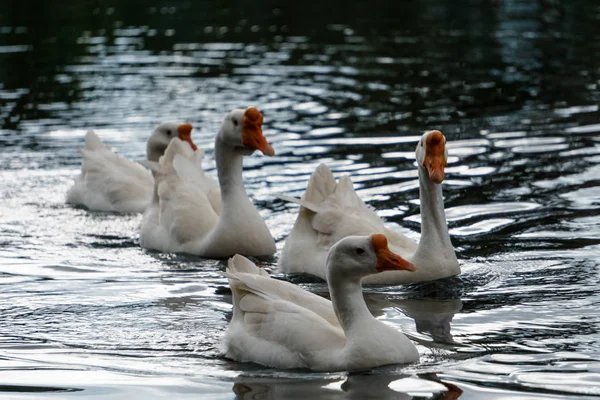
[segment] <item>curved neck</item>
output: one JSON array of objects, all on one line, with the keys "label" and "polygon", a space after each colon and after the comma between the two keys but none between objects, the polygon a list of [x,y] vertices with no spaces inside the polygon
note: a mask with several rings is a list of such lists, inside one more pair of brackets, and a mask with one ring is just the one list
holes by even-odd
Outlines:
[{"label": "curved neck", "polygon": [[420,201],[421,223],[421,236],[416,254],[415,256],[424,251],[430,252],[433,249],[450,249],[454,252],[450,239],[446,219],[441,184],[436,184],[432,182],[425,168],[419,166]]},{"label": "curved neck", "polygon": [[332,279],[328,272],[328,285],[335,313],[348,339],[362,330],[366,325],[375,320],[368,309],[364,300],[360,279],[344,277],[335,277]]},{"label": "curved neck", "polygon": [[224,210],[230,201],[235,198],[240,196],[247,200],[247,196],[244,185],[242,173],[243,167],[243,155],[239,154],[235,149],[223,142],[219,133],[215,140],[215,157],[219,183],[221,190],[223,205]]},{"label": "curved neck", "polygon": [[246,193],[242,177],[243,161],[243,154],[221,139],[219,132],[215,140],[215,155],[221,199],[221,207],[219,219],[209,232],[198,239],[200,243],[195,242],[190,246],[194,248],[194,253],[209,257],[218,258],[230,257],[237,253],[256,256],[269,255],[275,253],[275,243],[265,223]]}]

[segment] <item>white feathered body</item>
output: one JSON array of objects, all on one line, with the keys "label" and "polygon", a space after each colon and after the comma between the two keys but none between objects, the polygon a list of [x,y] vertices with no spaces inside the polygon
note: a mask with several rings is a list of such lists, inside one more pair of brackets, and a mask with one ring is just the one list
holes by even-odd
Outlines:
[{"label": "white feathered body", "polygon": [[[298,217],[292,230],[286,240],[279,262],[280,269],[285,273],[308,273],[326,279],[326,266],[327,254],[332,245],[344,237],[355,235],[368,235],[374,233],[384,233],[388,239],[390,250],[417,264],[417,271],[388,271],[364,277],[363,284],[400,284],[433,280],[460,273],[453,249],[430,249],[434,254],[439,251],[439,256],[420,264],[414,261],[419,244],[406,236],[386,228],[383,221],[372,208],[368,207],[355,192],[350,177],[344,174],[337,183],[329,168],[322,163],[312,174],[305,193],[301,199],[279,195],[283,199],[301,204]],[[447,265],[439,261],[445,257],[448,261]],[[420,261],[425,259],[421,256]]]},{"label": "white feathered body", "polygon": [[75,180],[74,184],[67,193],[67,203],[84,206],[90,210],[129,213],[142,213],[151,202],[154,182],[151,172],[141,165],[113,152],[108,146],[104,145],[93,131],[88,131],[85,137],[85,148],[81,150],[82,154],[82,168],[81,173]]},{"label": "white feathered body", "polygon": [[[312,175],[305,193],[301,200],[285,196],[279,196],[285,200],[297,202],[301,205],[299,215],[291,232],[286,241],[279,264],[282,271],[286,273],[308,273],[326,279],[326,260],[329,249],[338,241],[347,236],[358,235],[368,235],[372,233],[384,233],[388,238],[390,249],[406,258],[416,251],[417,243],[410,239],[386,228],[382,219],[360,199],[354,190],[350,177],[344,174],[337,183],[326,164],[321,164]],[[416,272],[393,271],[370,276],[362,280],[365,282],[382,277],[389,273],[406,275],[409,280]]]},{"label": "white feathered body", "polygon": [[253,362],[276,368],[307,368],[318,371],[361,370],[383,365],[411,362],[418,359],[418,353],[405,335],[372,318],[372,324],[360,327],[369,331],[362,332],[360,341],[348,340],[341,326],[330,301],[287,282],[270,278],[268,274],[240,255],[230,259],[226,275],[232,288],[234,308],[233,316],[224,338],[223,351],[227,357],[243,362]]},{"label": "white feathered body", "polygon": [[275,244],[266,225],[246,195],[242,188],[235,199],[238,206],[229,207],[227,214],[222,212],[221,190],[219,184],[204,172],[201,165],[204,154],[200,148],[195,152],[184,142],[174,138],[160,162],[160,167],[156,175],[156,192],[152,203],[145,213],[142,221],[140,233],[140,243],[142,247],[167,252],[179,252],[214,258],[227,258],[237,253],[253,256],[269,255],[275,251]]},{"label": "white feathered body", "polygon": [[193,150],[185,142],[174,140],[161,159],[160,165],[156,173],[156,182],[155,193],[153,201],[144,214],[140,231],[140,243],[142,247],[167,252],[180,252],[185,244],[205,235],[217,224],[221,210],[220,192],[218,183],[204,172],[201,165],[204,155],[203,149]]}]

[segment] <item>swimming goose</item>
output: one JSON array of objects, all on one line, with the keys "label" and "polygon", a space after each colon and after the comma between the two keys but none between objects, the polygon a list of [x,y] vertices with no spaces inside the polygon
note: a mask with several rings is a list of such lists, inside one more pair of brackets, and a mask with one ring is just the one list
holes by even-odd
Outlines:
[{"label": "swimming goose", "polygon": [[285,273],[308,273],[327,279],[326,259],[329,248],[342,238],[351,235],[362,235],[383,231],[389,239],[391,249],[417,266],[417,272],[391,271],[367,277],[362,283],[375,284],[399,284],[433,280],[459,274],[460,268],[449,236],[444,209],[441,183],[444,178],[444,168],[447,163],[446,139],[441,132],[434,130],[423,134],[416,148],[416,157],[420,184],[421,238],[418,244],[410,238],[386,228],[381,218],[359,198],[354,190],[350,177],[344,174],[337,183],[327,165],[321,164],[312,175],[302,199],[279,195],[282,199],[299,203],[301,207],[295,224],[285,243],[279,263],[280,270]]},{"label": "swimming goose", "polygon": [[200,149],[195,154],[183,142],[175,140],[171,143],[160,163],[157,175],[153,202],[144,214],[140,232],[141,247],[168,252],[188,253],[210,258],[227,258],[237,253],[252,256],[272,255],[276,250],[274,241],[267,226],[246,194],[242,176],[243,158],[257,150],[268,156],[274,156],[274,150],[264,137],[262,131],[263,116],[254,106],[244,110],[233,110],[225,117],[215,140],[215,155],[219,184],[206,175],[200,166],[203,154]]},{"label": "swimming goose", "polygon": [[[82,157],[82,166],[81,173],[75,180],[74,184],[67,193],[67,203],[74,205],[81,205],[91,210],[127,213],[142,213],[152,201],[154,181],[152,173],[141,165],[114,152],[100,140],[101,139],[91,130],[85,135],[85,148],[81,149]],[[192,148],[197,149],[191,138],[192,124],[163,123],[154,130],[147,142],[147,160],[151,162],[157,162],[173,138],[179,138],[188,142]]]},{"label": "swimming goose", "polygon": [[369,236],[348,236],[331,247],[327,260],[327,274],[331,301],[304,290],[288,282],[270,278],[267,273],[242,256],[237,255],[230,259],[226,273],[233,293],[233,315],[224,337],[223,350],[226,357],[243,362],[253,362],[276,368],[306,368],[317,371],[361,370],[389,364],[416,362],[419,358],[417,349],[405,335],[373,317],[366,306],[362,293],[361,280],[368,275],[390,270],[401,270],[414,271],[414,265],[393,253],[388,248],[386,236],[382,234],[373,234]]}]

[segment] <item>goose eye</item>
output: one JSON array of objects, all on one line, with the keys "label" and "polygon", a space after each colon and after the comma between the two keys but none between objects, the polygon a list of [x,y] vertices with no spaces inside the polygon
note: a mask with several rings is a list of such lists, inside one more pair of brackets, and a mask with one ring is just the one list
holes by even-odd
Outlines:
[{"label": "goose eye", "polygon": [[355,253],[358,255],[360,255],[364,253],[366,251],[362,248],[356,248]]},{"label": "goose eye", "polygon": [[238,120],[235,118],[233,118],[233,121],[232,119],[234,126],[238,126]]},{"label": "goose eye", "polygon": [[423,142],[421,139],[420,143],[420,147],[423,147]]},{"label": "goose eye", "polygon": [[170,129],[169,129],[165,132],[170,136],[172,132]]}]

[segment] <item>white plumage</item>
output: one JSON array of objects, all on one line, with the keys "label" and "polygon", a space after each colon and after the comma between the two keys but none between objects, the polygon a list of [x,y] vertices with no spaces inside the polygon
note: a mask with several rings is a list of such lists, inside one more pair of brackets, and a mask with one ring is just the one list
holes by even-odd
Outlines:
[{"label": "white plumage", "polygon": [[375,240],[369,237],[347,237],[331,248],[328,265],[329,285],[332,302],[287,282],[273,279],[244,257],[237,255],[230,259],[226,273],[233,293],[233,316],[224,339],[224,351],[227,357],[240,361],[250,361],[277,368],[307,368],[319,371],[355,370],[371,368],[383,365],[418,361],[418,353],[415,347],[405,335],[375,319],[369,312],[363,299],[360,280],[366,275],[375,273],[381,268],[413,268],[404,260],[395,258],[387,264],[383,260],[387,247],[377,246]]},{"label": "white plumage", "polygon": [[282,199],[300,204],[300,210],[294,226],[286,240],[279,263],[282,273],[308,273],[327,279],[326,259],[328,251],[332,245],[344,237],[352,235],[367,235],[373,233],[383,233],[389,238],[391,250],[414,263],[419,270],[414,273],[403,271],[390,271],[365,278],[364,283],[397,284],[433,280],[459,274],[460,270],[448,232],[445,216],[441,186],[446,162],[445,137],[438,131],[425,132],[417,147],[416,154],[419,171],[420,192],[422,224],[421,229],[421,239],[419,243],[403,235],[386,228],[382,219],[378,217],[375,211],[366,205],[354,191],[350,177],[344,174],[337,183],[327,165],[321,164],[312,175],[305,193],[301,199],[280,195]]},{"label": "white plumage", "polygon": [[141,224],[140,243],[142,247],[167,252],[183,252],[211,258],[227,258],[237,253],[255,256],[269,255],[275,253],[275,243],[265,223],[245,192],[242,176],[242,158],[257,149],[268,155],[273,155],[273,150],[261,134],[262,115],[253,107],[246,110],[234,110],[225,117],[220,131],[215,140],[215,154],[219,183],[205,174],[201,166],[203,154],[198,150],[195,154],[183,141],[173,140],[161,160],[156,178],[155,195],[151,205],[145,213]]},{"label": "white plumage", "polygon": [[[74,184],[67,193],[67,203],[74,205],[81,205],[91,210],[127,213],[142,213],[152,201],[154,179],[151,172],[138,163],[130,160],[114,152],[92,131],[88,131],[85,137],[85,148],[81,150],[82,156],[82,166],[80,175],[75,179]],[[147,144],[147,159],[151,162],[157,162],[173,138],[179,138],[188,141],[194,150],[196,147],[190,137],[192,128],[190,124],[165,123],[158,126],[149,137]]]},{"label": "white plumage", "polygon": [[152,198],[152,191],[154,180],[151,172],[141,165],[113,152],[108,146],[104,145],[93,131],[88,131],[85,137],[85,148],[81,150],[82,156],[82,170],[67,194],[67,202],[74,205],[82,205],[91,210],[131,213],[142,212],[150,202]]}]

